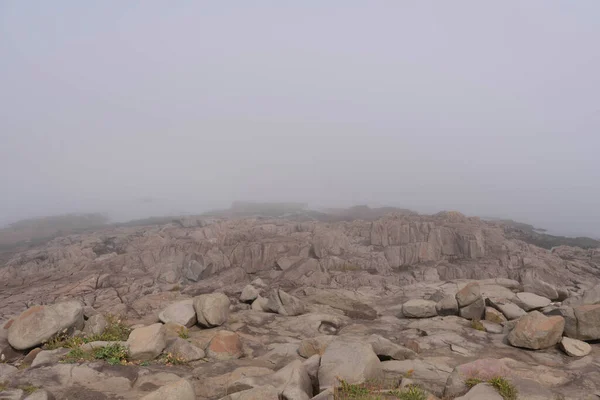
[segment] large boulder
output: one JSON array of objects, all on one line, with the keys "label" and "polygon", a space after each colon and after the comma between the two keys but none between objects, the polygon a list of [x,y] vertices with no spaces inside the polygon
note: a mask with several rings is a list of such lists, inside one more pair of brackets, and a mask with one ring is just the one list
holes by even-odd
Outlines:
[{"label": "large boulder", "polygon": [[165,349],[165,353],[170,353],[177,356],[181,359],[187,362],[199,360],[205,358],[205,353],[202,349],[195,346],[186,340],[178,337],[170,341],[170,342]]},{"label": "large boulder", "polygon": [[166,346],[165,333],[162,324],[157,323],[152,325],[135,329],[131,332],[127,341],[129,348],[129,354],[132,359],[144,361],[154,359],[159,356]]},{"label": "large boulder", "polygon": [[8,341],[12,347],[18,350],[25,350],[41,344],[59,333],[66,332],[71,332],[75,330],[80,330],[84,327],[83,309],[82,305],[77,301],[69,301],[47,306],[34,306],[25,311],[13,321],[8,330]]},{"label": "large boulder", "polygon": [[433,317],[437,315],[436,302],[428,300],[417,299],[413,299],[408,301],[403,304],[402,309],[402,313],[405,317],[410,318],[424,318]]},{"label": "large boulder", "polygon": [[362,383],[368,380],[380,378],[381,374],[381,363],[370,344],[352,340],[346,340],[339,338],[329,344],[321,358],[321,362],[318,373],[318,377],[320,390],[335,386],[339,383],[339,379],[342,379],[348,383],[353,384]]},{"label": "large boulder", "polygon": [[484,379],[499,376],[506,377],[511,375],[511,369],[504,359],[484,358],[456,366],[447,379],[444,394],[445,398],[452,398],[466,392],[468,389],[466,382],[469,378],[482,378]]},{"label": "large boulder", "polygon": [[486,307],[485,310],[484,319],[487,321],[497,324],[501,324],[507,321],[507,320],[503,313],[496,309],[492,307]]},{"label": "large boulder", "polygon": [[591,288],[586,290],[583,294],[582,298],[581,299],[581,304],[584,305],[591,305],[600,304],[600,284],[598,284]]},{"label": "large boulder", "polygon": [[564,351],[568,355],[574,357],[582,357],[590,354],[591,350],[591,346],[587,343],[576,339],[572,339],[567,337],[563,337],[560,342],[560,346]]},{"label": "large boulder", "polygon": [[195,400],[196,397],[193,385],[185,379],[180,380],[162,387],[155,391],[141,398],[141,400]]},{"label": "large boulder", "polygon": [[475,301],[468,305],[460,309],[459,314],[461,317],[472,320],[480,320],[484,317],[485,311],[485,302],[482,297],[478,297]]},{"label": "large boulder", "polygon": [[513,299],[514,303],[523,309],[528,312],[529,311],[539,309],[547,306],[552,302],[547,298],[543,297],[533,293],[523,292],[517,294]]},{"label": "large boulder", "polygon": [[573,308],[577,323],[577,339],[584,340],[595,340],[600,339],[600,304],[593,305],[586,305],[575,307]]},{"label": "large boulder", "polygon": [[294,316],[302,314],[305,312],[304,304],[297,298],[287,293],[280,289],[277,289],[272,291],[268,299],[268,301],[265,307],[266,311],[277,313],[287,316]]},{"label": "large boulder", "polygon": [[458,303],[454,295],[447,295],[440,300],[436,303],[436,307],[437,315],[443,316],[452,315],[457,315],[459,310]]},{"label": "large boulder", "polygon": [[480,286],[478,282],[471,282],[464,287],[458,292],[456,294],[456,298],[459,307],[464,307],[470,305],[481,297],[481,291]]},{"label": "large boulder", "polygon": [[281,388],[282,398],[292,400],[309,400],[313,395],[313,389],[311,379],[301,360],[295,360],[274,374],[274,381],[281,380],[285,382]]},{"label": "large boulder", "polygon": [[547,348],[556,345],[561,339],[564,330],[565,322],[564,318],[559,316],[547,317],[537,311],[533,311],[519,319],[514,329],[509,333],[508,338],[509,343],[513,346],[537,350]]},{"label": "large boulder", "polygon": [[194,298],[193,303],[197,318],[197,322],[202,326],[207,328],[219,326],[225,323],[228,319],[230,302],[228,297],[222,293],[214,293],[197,296],[199,297]]},{"label": "large boulder", "polygon": [[540,279],[532,274],[527,274],[523,279],[523,291],[533,293],[547,298],[551,300],[558,300],[559,296],[558,292],[555,286],[544,281]]},{"label": "large boulder", "polygon": [[190,327],[196,324],[197,320],[196,312],[193,303],[192,299],[172,304],[159,313],[158,317],[163,323],[167,323],[172,322],[182,325],[186,327]]},{"label": "large boulder", "polygon": [[577,320],[573,308],[568,306],[563,306],[553,309],[548,312],[544,313],[547,316],[562,316],[565,320],[565,326],[563,334],[571,338],[578,338],[577,329]]},{"label": "large boulder", "polygon": [[223,330],[218,332],[212,339],[206,350],[207,355],[213,359],[222,360],[227,360],[239,358],[242,356],[242,345],[239,336],[233,332]]},{"label": "large boulder", "polygon": [[308,358],[314,355],[322,355],[327,347],[336,337],[331,335],[322,335],[324,336],[319,336],[302,340],[299,345],[298,350],[298,354],[304,358]]}]

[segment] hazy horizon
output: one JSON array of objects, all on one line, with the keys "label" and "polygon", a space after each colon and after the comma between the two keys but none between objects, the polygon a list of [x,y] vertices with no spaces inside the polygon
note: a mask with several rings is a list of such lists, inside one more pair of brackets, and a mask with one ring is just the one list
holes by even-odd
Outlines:
[{"label": "hazy horizon", "polygon": [[600,157],[600,52],[594,51],[600,39],[600,3],[591,0],[484,3],[473,1],[437,2],[305,2],[289,4],[269,1],[236,4],[197,2],[83,2],[60,1],[28,3],[5,0],[0,6],[0,226],[25,218],[74,212],[104,212],[118,220],[204,211],[226,207],[234,200],[307,202],[313,208],[364,204],[398,206],[425,213],[452,210],[483,217],[512,218],[558,234],[600,237]]}]

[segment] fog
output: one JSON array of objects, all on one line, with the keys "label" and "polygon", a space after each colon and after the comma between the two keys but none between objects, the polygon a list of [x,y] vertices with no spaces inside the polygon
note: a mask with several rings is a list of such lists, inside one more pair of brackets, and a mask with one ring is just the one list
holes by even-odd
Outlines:
[{"label": "fog", "polygon": [[502,2],[458,1],[301,1],[213,2],[115,1],[57,1],[0,1],[0,225],[26,217],[73,212],[104,211],[117,220],[147,216],[198,212],[225,207],[234,200],[308,202],[312,208],[361,204],[402,206],[426,213],[455,209],[470,215],[514,218],[563,234],[600,236],[600,72],[600,2],[539,0]]}]

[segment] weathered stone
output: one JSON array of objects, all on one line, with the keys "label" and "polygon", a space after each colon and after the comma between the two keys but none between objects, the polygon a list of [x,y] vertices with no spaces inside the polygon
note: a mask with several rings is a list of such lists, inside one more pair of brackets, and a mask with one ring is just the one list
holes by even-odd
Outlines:
[{"label": "weathered stone", "polygon": [[24,399],[25,400],[54,400],[55,398],[52,393],[42,389],[38,389]]},{"label": "weathered stone", "polygon": [[553,346],[560,341],[563,333],[565,323],[564,318],[559,316],[547,317],[537,311],[533,311],[527,315],[521,317],[515,327],[508,336],[508,340],[510,344],[516,347],[529,348],[534,350],[546,348]]},{"label": "weathered stone", "polygon": [[560,342],[561,347],[567,355],[574,357],[582,357],[590,354],[591,350],[591,346],[587,343],[576,339],[572,339],[567,337],[563,337]]},{"label": "weathered stone", "polygon": [[0,400],[20,400],[23,398],[24,392],[22,389],[7,389],[1,392],[0,393]]},{"label": "weathered stone", "polygon": [[268,299],[263,297],[259,296],[253,301],[252,306],[251,305],[252,310],[257,311],[266,312],[267,310]]},{"label": "weathered stone", "polygon": [[462,364],[456,367],[448,377],[444,391],[444,397],[452,398],[468,391],[468,388],[465,382],[470,378],[479,378],[483,380],[498,376],[507,377],[511,377],[511,369],[504,360],[500,359],[485,358]]},{"label": "weathered stone", "polygon": [[141,400],[195,400],[196,398],[194,388],[190,382],[185,379],[180,380],[162,387],[159,389],[141,398]]},{"label": "weathered stone", "polygon": [[229,310],[230,302],[228,297],[222,293],[214,293],[210,294],[202,295],[193,299],[198,323],[204,327],[214,327],[219,326],[225,323],[229,316]]},{"label": "weathered stone", "polygon": [[595,340],[600,339],[600,304],[593,305],[586,305],[574,307],[574,312],[577,322],[577,339],[584,340]]},{"label": "weathered stone", "polygon": [[329,335],[324,335],[302,340],[298,348],[298,354],[304,358],[308,358],[316,354],[318,355],[322,355],[327,347],[335,338],[335,336]]},{"label": "weathered stone", "polygon": [[277,371],[274,375],[274,381],[280,380],[285,382],[281,388],[282,398],[293,400],[309,400],[313,395],[313,389],[310,377],[301,360],[296,360]]},{"label": "weathered stone", "polygon": [[380,360],[374,352],[370,344],[351,340],[344,340],[339,338],[328,345],[321,359],[321,363],[318,374],[320,390],[337,385],[340,378],[351,384],[361,383],[367,380],[379,378],[381,374]]},{"label": "weathered stone", "polygon": [[169,305],[166,309],[159,313],[158,317],[163,323],[167,323],[172,322],[182,325],[186,327],[190,327],[196,324],[197,320],[196,312],[193,303],[192,299],[180,302]]},{"label": "weathered stone", "polygon": [[287,316],[294,316],[302,314],[305,312],[304,304],[297,298],[293,296],[288,294],[281,289],[277,289],[272,291],[268,299],[268,302],[265,308],[269,311],[281,314]]},{"label": "weathered stone", "polygon": [[59,348],[54,350],[43,350],[38,353],[35,358],[31,363],[31,367],[35,367],[46,364],[54,364],[59,362],[62,357],[71,350],[63,348]]},{"label": "weathered stone", "polygon": [[487,299],[486,301],[491,307],[495,308],[503,313],[505,317],[509,320],[513,320],[521,317],[522,316],[528,314],[524,310],[515,304],[507,300],[503,299]]},{"label": "weathered stone", "polygon": [[486,320],[481,321],[481,322],[486,332],[496,334],[501,334],[504,332],[504,328],[500,325]]},{"label": "weathered stone", "polygon": [[437,315],[443,316],[452,315],[457,315],[459,310],[458,303],[455,296],[449,295],[444,297],[436,303],[436,307]]},{"label": "weathered stone", "polygon": [[97,348],[103,348],[114,344],[118,344],[125,347],[129,348],[129,344],[125,341],[92,341],[94,342],[85,343],[80,346],[80,349],[84,351],[92,351]]},{"label": "weathered stone", "polygon": [[77,329],[82,329],[84,324],[83,315],[83,308],[80,302],[74,301],[59,303],[49,306],[34,306],[25,311],[13,321],[8,330],[8,341],[12,347],[18,350],[25,350],[41,344],[59,333],[64,331],[71,332]]},{"label": "weathered stone", "polygon": [[385,361],[381,363],[383,374],[382,381],[390,385],[398,385],[399,381],[402,377],[407,376],[416,383],[424,387],[429,391],[438,396],[442,394],[448,377],[451,370],[447,366],[442,363],[436,362],[428,362],[424,360],[416,359],[411,360],[405,360],[399,361],[395,360]]},{"label": "weathered stone", "polygon": [[460,309],[459,314],[461,317],[472,320],[480,320],[483,318],[485,311],[485,303],[484,298],[480,297],[468,305]]},{"label": "weathered stone", "polygon": [[242,291],[240,297],[240,301],[243,302],[247,303],[251,303],[256,299],[258,298],[259,294],[259,292],[254,286],[250,285],[246,285]]},{"label": "weathered stone", "polygon": [[417,354],[413,351],[403,346],[398,345],[383,337],[379,335],[373,334],[367,340],[372,346],[373,350],[380,359],[380,360],[385,359],[401,360],[417,358]]},{"label": "weathered stone", "polygon": [[18,370],[17,368],[11,365],[3,363],[0,363],[0,382],[2,382],[4,378]]},{"label": "weathered stone", "polygon": [[85,323],[84,327],[83,332],[88,335],[98,335],[102,334],[108,325],[106,318],[101,314],[95,314],[88,319]]},{"label": "weathered stone", "polygon": [[170,353],[177,356],[187,362],[199,360],[205,358],[205,351],[195,346],[186,340],[181,338],[177,337],[169,343],[165,349],[165,353]]},{"label": "weathered stone", "polygon": [[526,311],[529,311],[539,309],[548,306],[551,302],[550,300],[544,297],[537,295],[533,293],[522,292],[517,294],[513,299],[514,303]]},{"label": "weathered stone", "polygon": [[240,358],[242,355],[242,345],[239,337],[236,333],[228,331],[219,331],[211,340],[206,352],[209,357],[219,360],[226,360]]},{"label": "weathered stone", "polygon": [[436,307],[436,303],[432,301],[428,300],[417,299],[413,299],[408,301],[403,304],[402,308],[402,312],[405,317],[410,318],[425,318],[432,317],[437,315]]},{"label": "weathered stone", "polygon": [[591,305],[600,304],[600,284],[598,284],[591,288],[586,290],[583,294],[582,298],[581,299],[581,304],[584,305]]},{"label": "weathered stone", "polygon": [[278,390],[274,387],[270,385],[266,385],[261,387],[245,390],[231,394],[220,399],[221,400],[280,400],[280,394]]},{"label": "weathered stone", "polygon": [[129,348],[130,357],[135,360],[151,360],[159,356],[166,346],[165,333],[162,324],[158,323],[149,326],[135,329],[131,332],[127,341]]},{"label": "weathered stone", "polygon": [[478,282],[471,282],[464,287],[458,292],[456,294],[456,299],[460,308],[464,307],[469,305],[481,298],[481,291],[480,286]]},{"label": "weathered stone", "polygon": [[507,321],[507,320],[503,313],[498,310],[492,307],[486,307],[485,310],[484,320],[497,324],[502,324],[502,323]]},{"label": "weathered stone", "polygon": [[455,400],[503,400],[503,398],[493,387],[486,383],[480,383],[471,388],[464,396],[457,397]]},{"label": "weathered stone", "polygon": [[530,276],[529,275],[523,278],[523,291],[533,293],[547,298],[551,300],[558,300],[559,296],[555,286],[548,283],[536,277]]},{"label": "weathered stone", "polygon": [[545,313],[546,316],[562,316],[565,320],[565,326],[563,334],[571,338],[577,338],[577,320],[573,308],[568,306],[562,306]]}]

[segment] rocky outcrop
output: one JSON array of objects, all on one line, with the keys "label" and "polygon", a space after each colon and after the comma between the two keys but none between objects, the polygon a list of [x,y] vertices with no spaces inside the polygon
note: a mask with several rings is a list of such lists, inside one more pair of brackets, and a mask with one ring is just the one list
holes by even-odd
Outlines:
[{"label": "rocky outcrop", "polygon": [[207,355],[212,358],[219,360],[226,360],[238,358],[242,356],[242,345],[239,336],[233,332],[223,330],[218,332],[211,340],[209,345],[206,350]]},{"label": "rocky outcrop", "polygon": [[264,309],[272,312],[287,316],[293,316],[303,314],[305,311],[303,303],[297,298],[293,296],[288,294],[279,288],[278,290],[273,290],[270,295],[267,303]]},{"label": "rocky outcrop", "polygon": [[373,350],[371,345],[367,343],[362,343],[358,341],[344,340],[340,338],[329,344],[326,349],[321,358],[321,362],[318,373],[318,378],[321,390],[337,385],[340,378],[351,384],[361,383],[371,379],[378,379],[381,375],[381,370],[380,361]]},{"label": "rocky outcrop", "polygon": [[158,316],[161,322],[166,323],[172,322],[186,327],[190,327],[196,324],[197,320],[197,316],[193,300],[184,301],[172,304],[158,314]]},{"label": "rocky outcrop", "polygon": [[129,352],[132,359],[141,361],[154,359],[159,356],[166,346],[165,333],[162,324],[158,323],[152,325],[135,329],[131,332],[127,341],[129,348]]}]

